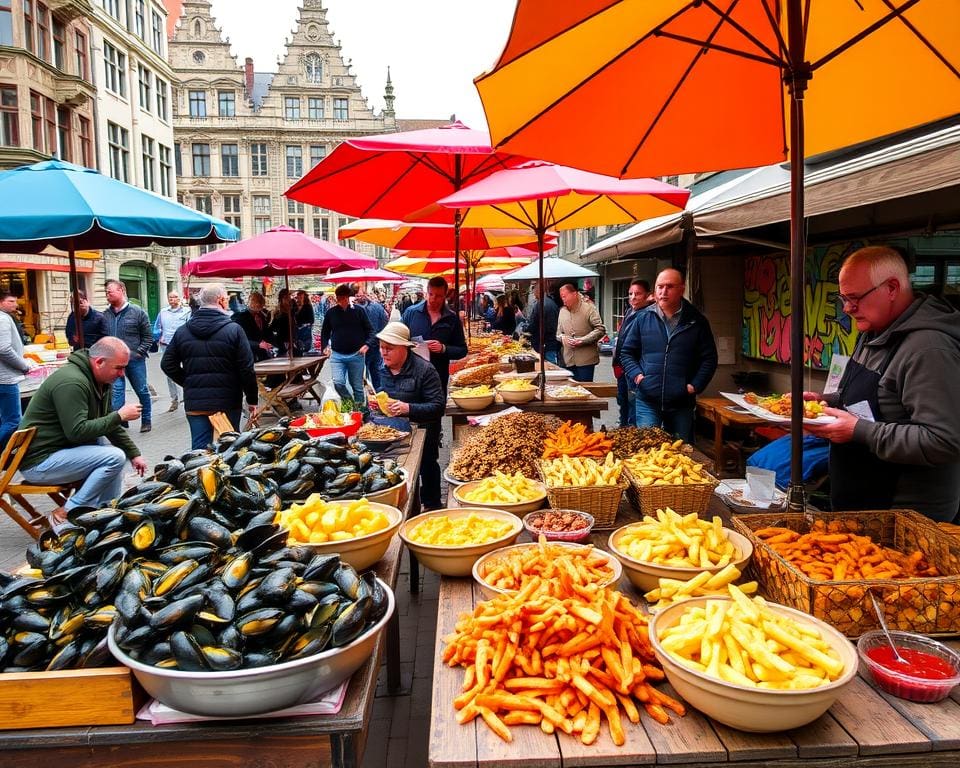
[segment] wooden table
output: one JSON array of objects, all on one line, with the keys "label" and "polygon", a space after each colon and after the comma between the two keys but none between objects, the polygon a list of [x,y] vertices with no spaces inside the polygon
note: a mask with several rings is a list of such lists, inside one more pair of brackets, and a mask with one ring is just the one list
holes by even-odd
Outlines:
[{"label": "wooden table", "polygon": [[[437,642],[433,682],[429,763],[432,768],[528,768],[662,764],[696,768],[733,763],[747,768],[833,768],[856,765],[862,768],[943,767],[960,765],[960,690],[955,689],[951,697],[937,704],[914,704],[879,692],[858,676],[827,713],[806,727],[785,733],[749,734],[722,725],[691,709],[683,719],[672,715],[672,723],[662,727],[643,713],[640,725],[633,725],[623,718],[627,741],[621,748],[613,744],[604,725],[595,744],[583,747],[579,741],[563,734],[546,736],[536,727],[518,726],[511,728],[515,740],[507,745],[478,719],[463,726],[457,724],[452,699],[460,693],[464,670],[448,667],[439,661],[444,637],[452,632],[460,612],[469,611],[483,598],[471,579],[442,578],[438,605]],[[715,496],[707,513],[729,518],[729,511]],[[628,504],[621,505],[617,526],[638,517]],[[640,598],[624,577],[620,589],[636,600]],[[592,535],[595,544],[603,545],[610,531]]]},{"label": "wooden table", "polygon": [[722,477],[723,469],[722,457],[724,444],[723,439],[723,427],[732,426],[748,429],[752,429],[758,426],[772,426],[773,422],[745,412],[729,400],[723,397],[704,397],[697,399],[697,414],[705,418],[714,424],[714,452],[713,456],[718,477]]},{"label": "wooden table", "polygon": [[[288,403],[309,391],[319,404],[322,398],[315,388],[320,371],[326,359],[325,355],[293,358],[280,357],[255,363],[254,368],[257,379],[258,389],[263,400],[262,410],[268,410],[279,416],[289,416],[291,412]],[[272,386],[267,385],[267,378],[283,375],[283,381]]]},{"label": "wooden table", "polygon": [[[399,617],[395,612],[369,660],[352,676],[339,714],[325,716],[267,719],[227,720],[157,726],[140,720],[130,725],[0,731],[0,765],[4,768],[38,768],[68,765],[72,768],[143,766],[194,766],[234,768],[241,765],[280,767],[325,766],[355,768],[361,764],[374,698],[382,652],[386,647],[389,685],[392,676],[393,689],[399,688]],[[402,510],[405,517],[420,506],[416,488],[426,431],[417,429],[412,436],[408,454],[396,457],[408,476],[407,500]],[[396,535],[375,570],[380,578],[395,589],[403,543]]]},{"label": "wooden table", "polygon": [[545,401],[536,400],[523,404],[515,405],[495,402],[488,407],[478,411],[471,411],[458,407],[453,400],[449,401],[444,414],[451,418],[453,436],[456,440],[457,427],[466,425],[468,417],[496,413],[511,407],[515,407],[525,412],[548,414],[566,420],[584,423],[588,428],[592,428],[592,419],[601,417],[601,412],[609,408],[607,399],[595,398],[584,400],[554,400],[549,398]]}]

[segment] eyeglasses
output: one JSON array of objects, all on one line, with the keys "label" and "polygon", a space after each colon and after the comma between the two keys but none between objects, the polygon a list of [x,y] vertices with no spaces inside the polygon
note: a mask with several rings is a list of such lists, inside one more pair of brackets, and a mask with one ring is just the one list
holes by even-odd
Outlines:
[{"label": "eyeglasses", "polygon": [[838,292],[838,297],[844,305],[858,306],[861,301],[876,290],[887,283],[889,280],[885,280],[860,295],[846,295]]}]

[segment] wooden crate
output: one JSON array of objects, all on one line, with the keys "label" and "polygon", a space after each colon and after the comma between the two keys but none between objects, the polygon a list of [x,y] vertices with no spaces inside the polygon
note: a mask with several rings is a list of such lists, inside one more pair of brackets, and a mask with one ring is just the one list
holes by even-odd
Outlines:
[{"label": "wooden crate", "polygon": [[100,668],[46,672],[8,673],[0,674],[0,730],[79,726],[131,724],[145,696],[126,667],[104,667]]}]

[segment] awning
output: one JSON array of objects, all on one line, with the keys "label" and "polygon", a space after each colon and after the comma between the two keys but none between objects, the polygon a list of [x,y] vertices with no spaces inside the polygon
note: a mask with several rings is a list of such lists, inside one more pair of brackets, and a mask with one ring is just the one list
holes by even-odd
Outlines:
[{"label": "awning", "polygon": [[[13,257],[13,260],[0,260],[0,269],[11,270],[31,270],[69,273],[69,265],[65,260],[63,263],[39,262],[26,261],[23,257]],[[92,264],[87,264],[77,263],[77,272],[82,273],[92,273],[94,268]]]},{"label": "awning", "polygon": [[[807,218],[960,185],[960,126],[952,126],[890,146],[807,169],[805,191]],[[685,212],[642,222],[597,243],[584,251],[581,257],[581,263],[602,263],[681,241],[684,229],[691,228],[699,238],[712,237],[788,221],[790,213],[789,172],[785,167],[776,165],[747,171],[730,181],[691,197]]]}]

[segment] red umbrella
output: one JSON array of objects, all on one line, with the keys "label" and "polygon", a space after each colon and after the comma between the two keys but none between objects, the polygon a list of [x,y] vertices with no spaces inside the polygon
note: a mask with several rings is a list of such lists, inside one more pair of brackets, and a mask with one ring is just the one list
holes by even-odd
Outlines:
[{"label": "red umbrella", "polygon": [[[511,154],[493,151],[487,132],[469,129],[459,122],[437,128],[347,139],[284,193],[290,199],[356,216],[414,220],[456,225],[454,250],[459,251],[460,212],[436,205],[437,200],[521,159]],[[458,269],[455,273],[455,284],[459,277]]]},{"label": "red umbrella", "polygon": [[362,283],[371,282],[394,283],[402,283],[408,280],[408,276],[382,269],[371,268],[369,269],[360,269],[341,272],[334,274],[327,275],[323,278],[325,282],[337,284],[346,283]]},{"label": "red umbrella", "polygon": [[[338,229],[339,239],[355,239],[392,249],[408,251],[413,250],[446,251],[452,254],[455,250],[455,227],[451,224],[445,224],[377,219],[357,219]],[[500,247],[526,245],[536,250],[536,242],[528,229],[518,228],[503,229],[476,227],[460,227],[460,251],[488,250]]]}]

